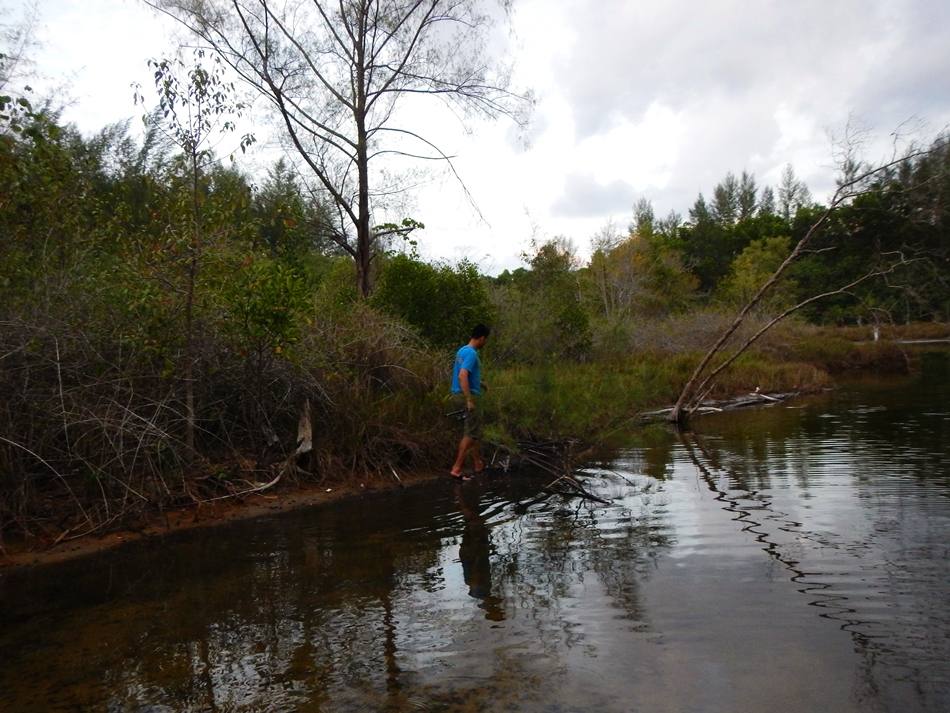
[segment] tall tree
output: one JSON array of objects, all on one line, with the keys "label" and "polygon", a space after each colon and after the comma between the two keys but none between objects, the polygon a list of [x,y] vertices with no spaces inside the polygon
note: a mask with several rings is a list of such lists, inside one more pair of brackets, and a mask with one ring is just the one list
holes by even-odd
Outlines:
[{"label": "tall tree", "polygon": [[[203,50],[197,50],[194,65],[188,67],[183,62],[164,59],[150,61],[161,114],[159,129],[180,150],[187,177],[188,225],[181,242],[184,247],[184,343],[183,376],[185,395],[186,446],[189,456],[194,455],[196,422],[194,390],[196,289],[206,240],[205,191],[202,186],[207,166],[212,163],[211,142],[219,133],[235,130],[233,118],[244,107],[232,98],[234,87],[223,79],[220,59],[206,64]],[[239,140],[242,151],[253,141],[252,135],[246,135]],[[146,100],[136,89],[136,102],[141,103]],[[144,117],[147,122],[158,116],[149,114]]]},{"label": "tall tree", "polygon": [[715,211],[710,208],[701,192],[689,212],[690,218],[689,225],[680,232],[680,243],[687,266],[698,277],[702,291],[711,291],[727,272],[734,256],[730,240],[732,231],[721,224]]},{"label": "tall tree", "polygon": [[378,241],[392,235],[406,235],[420,225],[413,220],[377,225],[373,219],[374,205],[395,188],[374,184],[379,157],[451,162],[451,157],[411,126],[399,124],[397,109],[404,98],[440,100],[462,111],[488,117],[520,117],[528,104],[527,99],[508,90],[507,75],[487,61],[486,39],[494,19],[477,0],[343,0],[336,6],[317,0],[145,0],[149,4],[175,17],[215,50],[224,61],[277,111],[289,142],[321,188],[331,196],[336,210],[335,242],[355,260],[359,291],[365,296],[371,292],[371,269]]},{"label": "tall tree", "polygon": [[738,218],[740,221],[748,219],[754,215],[757,204],[757,188],[754,176],[743,170],[739,182],[737,202],[738,206]]},{"label": "tall tree", "polygon": [[770,216],[775,214],[775,197],[773,189],[769,186],[766,186],[762,191],[758,202],[757,211],[760,216]]},{"label": "tall tree", "polygon": [[791,221],[798,209],[807,205],[811,200],[811,194],[806,184],[796,177],[791,164],[787,164],[783,170],[778,192],[778,204],[780,213],[787,223]]},{"label": "tall tree", "polygon": [[634,204],[634,219],[630,227],[630,233],[643,236],[648,236],[654,233],[656,221],[654,210],[651,201],[646,198],[641,198]]},{"label": "tall tree", "polygon": [[735,223],[739,215],[739,183],[734,174],[730,172],[714,189],[713,197],[712,212],[716,221],[722,226],[730,226]]},{"label": "tall tree", "polygon": [[655,232],[666,240],[671,241],[675,240],[678,232],[683,223],[682,217],[676,210],[671,210],[666,217],[656,221],[655,228]]}]

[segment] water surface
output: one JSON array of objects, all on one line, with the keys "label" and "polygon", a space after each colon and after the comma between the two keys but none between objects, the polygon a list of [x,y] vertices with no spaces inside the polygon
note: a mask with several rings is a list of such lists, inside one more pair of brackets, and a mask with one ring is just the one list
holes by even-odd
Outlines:
[{"label": "water surface", "polygon": [[809,401],[702,419],[697,434],[679,436],[662,427],[643,432],[624,450],[583,470],[588,486],[613,503],[609,506],[544,496],[545,479],[522,477],[435,485],[145,542],[66,564],[0,575],[0,711],[584,711],[944,711],[950,709],[950,382],[946,358],[934,357],[921,377],[897,383],[856,385]]}]

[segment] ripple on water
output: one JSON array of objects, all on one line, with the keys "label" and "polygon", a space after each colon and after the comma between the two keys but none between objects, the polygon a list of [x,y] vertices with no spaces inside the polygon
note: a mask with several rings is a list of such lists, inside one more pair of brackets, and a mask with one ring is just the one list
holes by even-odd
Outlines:
[{"label": "ripple on water", "polygon": [[950,709],[950,598],[950,460],[936,424],[947,415],[939,392],[924,394],[926,407],[911,409],[905,390],[830,397],[765,412],[725,415],[701,422],[716,438],[693,434],[658,436],[578,475],[610,506],[544,495],[541,482],[515,478],[450,484],[188,536],[88,563],[0,582],[0,648],[6,655],[0,674],[0,710],[249,710],[616,711],[729,710],[941,711]]}]

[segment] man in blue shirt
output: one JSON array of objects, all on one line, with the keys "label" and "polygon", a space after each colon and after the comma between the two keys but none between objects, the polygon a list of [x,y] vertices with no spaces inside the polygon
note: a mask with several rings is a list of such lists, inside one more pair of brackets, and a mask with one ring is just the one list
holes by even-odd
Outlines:
[{"label": "man in blue shirt", "polygon": [[450,471],[452,477],[466,481],[470,476],[463,474],[464,463],[467,455],[471,452],[475,474],[482,472],[485,466],[480,454],[481,428],[481,414],[477,407],[478,398],[487,386],[481,379],[478,351],[485,345],[491,329],[481,323],[473,328],[469,342],[457,351],[453,369],[451,390],[458,409],[464,412],[464,433],[458,448],[457,458]]}]

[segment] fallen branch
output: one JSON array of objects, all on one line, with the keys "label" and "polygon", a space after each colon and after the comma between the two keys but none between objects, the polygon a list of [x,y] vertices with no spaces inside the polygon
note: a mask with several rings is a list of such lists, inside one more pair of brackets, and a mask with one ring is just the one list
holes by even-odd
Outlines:
[{"label": "fallen branch", "polygon": [[[753,406],[765,406],[786,401],[790,398],[797,396],[800,392],[779,392],[768,394],[757,392],[753,392],[745,396],[727,400],[704,401],[692,409],[691,413],[701,414],[708,413],[721,413]],[[640,413],[639,420],[646,421],[665,420],[673,412],[674,406]]]},{"label": "fallen branch", "polygon": [[[936,149],[914,150],[901,157],[894,156],[891,160],[877,166],[852,172],[841,182],[831,198],[826,208],[792,249],[781,264],[759,288],[755,294],[738,313],[733,321],[706,352],[683,387],[677,400],[668,417],[669,421],[683,425],[689,415],[693,413],[706,396],[713,379],[728,366],[766,331],[790,314],[820,299],[830,296],[844,294],[856,285],[873,276],[881,276],[893,271],[897,265],[908,263],[901,254],[899,262],[883,270],[876,270],[839,289],[830,291],[803,301],[779,315],[749,339],[731,356],[705,377],[707,368],[775,284],[781,279],[790,266],[811,249],[810,244],[839,208],[869,191],[874,179],[911,160],[928,154]],[[854,168],[858,167],[850,153],[854,144],[846,144],[847,154],[843,166]]]},{"label": "fallen branch", "polygon": [[[595,501],[609,506],[611,502],[587,491],[573,476],[566,474],[560,476],[543,488],[543,490],[561,495],[566,497],[575,496]],[[556,489],[552,487],[561,482],[566,483],[570,489],[571,493]]]}]

